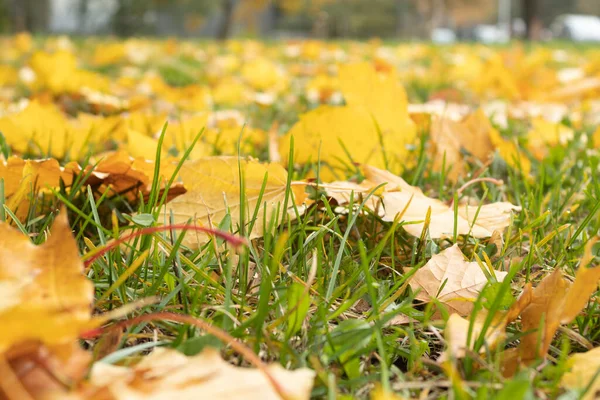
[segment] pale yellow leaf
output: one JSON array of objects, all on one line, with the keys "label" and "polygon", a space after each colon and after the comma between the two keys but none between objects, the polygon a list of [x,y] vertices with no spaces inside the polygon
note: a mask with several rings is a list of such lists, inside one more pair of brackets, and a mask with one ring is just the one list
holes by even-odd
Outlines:
[{"label": "pale yellow leaf", "polygon": [[[285,215],[289,214],[292,219],[296,215],[290,208],[294,200],[299,206],[303,201],[303,186],[295,187],[295,197],[288,202],[288,210],[282,210],[285,201],[287,177],[287,171],[279,164],[264,164],[252,159],[241,159],[231,156],[205,158],[185,163],[180,172],[180,177],[188,191],[166,205],[165,215],[168,221],[172,213],[175,223],[189,223],[207,227],[218,227],[226,214],[230,214],[234,232],[242,223],[246,228],[257,209],[257,217],[252,230],[248,235],[251,239],[261,236],[271,227],[277,227]],[[186,236],[185,242],[188,246],[196,247],[209,240],[206,235],[190,231]],[[245,220],[240,222],[240,208],[241,204],[239,168],[244,177],[244,198]],[[260,205],[258,202],[263,182],[266,182]]]},{"label": "pale yellow leaf", "polygon": [[561,380],[561,384],[564,388],[571,389],[587,390],[584,396],[579,398],[582,400],[590,400],[597,399],[597,394],[600,389],[600,379],[598,379],[598,372],[600,369],[600,348],[596,348],[584,353],[579,353],[572,356],[568,359],[567,364],[569,369],[563,376]]},{"label": "pale yellow leaf", "polygon": [[[126,400],[177,399],[181,400],[210,399],[224,399],[241,398],[249,400],[279,400],[279,396],[263,372],[259,369],[235,367],[222,359],[216,350],[208,348],[196,356],[188,357],[174,350],[158,348],[132,368],[113,366],[97,362],[92,369],[90,383],[96,390],[95,396],[87,396],[88,399],[110,398],[116,400]],[[308,369],[289,371],[276,364],[267,367],[268,371],[283,390],[288,399],[310,399],[315,373]]]},{"label": "pale yellow leaf", "polygon": [[459,205],[458,210],[458,216],[455,217],[453,208],[438,200],[425,196],[421,190],[408,184],[401,178],[390,173],[371,166],[362,166],[363,172],[368,179],[375,184],[389,182],[381,196],[385,210],[383,221],[393,221],[398,213],[403,213],[401,220],[411,223],[403,225],[404,229],[413,236],[420,236],[424,226],[424,221],[429,208],[431,211],[431,218],[429,226],[429,234],[433,239],[453,235],[455,220],[457,225],[457,234],[462,235],[468,234],[479,238],[492,236],[494,231],[502,230],[510,224],[512,211],[517,211],[521,208],[507,202],[499,202],[480,206]]},{"label": "pale yellow leaf", "polygon": [[[449,317],[444,330],[444,334],[447,344],[447,348],[438,360],[438,362],[442,362],[451,358],[461,358],[465,356],[467,349],[473,349],[475,344],[481,334],[489,314],[487,310],[480,310],[475,317],[471,326],[470,317],[464,318],[458,314],[453,314]],[[480,352],[484,352],[488,349],[494,350],[499,344],[503,342],[506,336],[505,330],[507,325],[512,322],[520,315],[524,308],[530,304],[532,299],[532,290],[531,285],[526,285],[519,299],[515,302],[508,311],[504,312],[500,311],[493,316],[489,325],[484,334],[484,346],[480,348]],[[468,335],[471,328],[471,336]]]},{"label": "pale yellow leaf", "polygon": [[528,149],[538,160],[542,160],[548,153],[548,148],[559,145],[565,145],[568,141],[573,139],[574,133],[572,129],[560,123],[554,123],[546,120],[543,118],[539,117],[532,120],[532,126],[527,135],[528,139]]},{"label": "pale yellow leaf", "polygon": [[[427,302],[434,298],[446,305],[449,311],[464,316],[469,314],[473,308],[473,303],[486,284],[488,280],[480,265],[476,262],[468,262],[456,244],[434,256],[410,278],[409,284],[413,291],[419,291],[416,298]],[[508,272],[494,271],[497,280],[502,281],[506,276]]]}]

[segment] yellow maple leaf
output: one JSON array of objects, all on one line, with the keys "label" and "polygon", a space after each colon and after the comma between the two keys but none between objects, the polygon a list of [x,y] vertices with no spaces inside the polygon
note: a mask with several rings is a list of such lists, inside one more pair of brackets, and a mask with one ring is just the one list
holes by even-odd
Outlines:
[{"label": "yellow maple leaf", "polygon": [[16,84],[18,80],[18,71],[14,68],[10,66],[6,65],[0,65],[0,84],[4,87],[10,86]]},{"label": "yellow maple leaf", "polygon": [[257,58],[246,63],[242,66],[241,73],[242,78],[255,90],[260,91],[274,90],[278,91],[284,88],[287,84],[287,79],[284,71],[276,64],[272,61],[266,58]]},{"label": "yellow maple leaf", "polygon": [[354,162],[367,163],[380,168],[386,167],[396,170],[402,169],[406,162],[408,152],[407,145],[412,143],[416,137],[416,126],[408,116],[406,94],[394,75],[379,75],[372,65],[366,64],[351,64],[340,67],[340,86],[348,105],[342,107],[322,106],[301,116],[299,122],[281,139],[280,148],[282,158],[286,163],[289,157],[290,141],[294,136],[294,161],[301,163],[321,161],[327,164],[335,171],[346,169],[349,161],[346,151]]},{"label": "yellow maple leaf", "polygon": [[492,128],[489,132],[491,142],[497,150],[502,158],[508,165],[516,170],[521,171],[524,176],[528,176],[531,170],[531,161],[523,154],[519,148],[513,141],[503,138],[495,128]]},{"label": "yellow maple leaf", "polygon": [[53,53],[49,53],[42,51],[38,51],[33,54],[30,60],[30,65],[36,76],[34,87],[40,89],[47,89],[56,94],[72,92],[78,92],[81,88],[85,87],[96,90],[106,90],[109,85],[109,81],[107,77],[92,72],[79,69],[77,63],[77,58],[72,52],[65,50],[60,50]]},{"label": "yellow maple leaf", "polygon": [[79,256],[78,245],[73,237],[67,219],[64,209],[56,218],[48,239],[43,245],[35,246],[21,232],[5,223],[0,223],[2,254],[0,261],[0,284],[3,295],[0,304],[0,318],[3,322],[3,328],[0,333],[0,353],[4,352],[12,346],[31,340],[40,341],[50,346],[69,344],[76,340],[83,329],[88,326],[91,318],[91,306],[93,299],[93,285],[83,273],[83,264]]},{"label": "yellow maple leaf", "polygon": [[541,161],[548,153],[548,147],[553,147],[559,145],[565,145],[568,141],[573,139],[574,133],[572,129],[562,124],[548,121],[540,117],[532,119],[532,126],[527,135],[528,142],[527,147],[534,157]]},{"label": "yellow maple leaf", "polygon": [[[180,172],[180,177],[187,189],[186,193],[167,204],[165,214],[167,221],[173,213],[175,223],[190,223],[208,227],[218,226],[225,216],[230,213],[233,229],[237,230],[240,225],[247,226],[256,210],[257,216],[252,231],[247,234],[251,239],[261,236],[272,227],[276,227],[289,212],[290,217],[295,217],[293,210],[282,210],[286,194],[287,173],[284,168],[277,164],[263,164],[251,159],[245,160],[230,156],[205,158],[185,163]],[[196,247],[208,240],[207,236],[200,233],[190,232],[186,235],[185,243],[192,247]],[[292,207],[292,201],[299,205],[303,202],[303,188],[296,192],[288,207]],[[240,168],[244,177],[244,194],[240,195],[240,174],[238,168]],[[245,211],[245,220],[240,222],[240,207],[242,203],[243,196]],[[265,185],[263,194],[260,198],[263,181]]]},{"label": "yellow maple leaf", "polygon": [[599,125],[592,135],[592,139],[593,143],[595,146],[600,148],[600,127]]},{"label": "yellow maple leaf", "polygon": [[[144,158],[155,162],[159,143],[157,139],[150,137],[132,129],[129,129],[127,133],[127,150],[130,155],[135,158]],[[168,154],[167,150],[163,147],[160,148],[160,155],[161,159],[167,158]]]},{"label": "yellow maple leaf", "polygon": [[68,156],[72,159],[77,159],[85,154],[87,146],[97,142],[93,131],[85,127],[79,127],[73,124],[53,105],[43,105],[36,101],[31,101],[24,110],[0,118],[0,130],[6,138],[7,143],[17,151],[21,153],[29,152],[38,156],[52,156],[60,159]]},{"label": "yellow maple leaf", "polygon": [[237,80],[232,77],[228,77],[218,81],[218,83],[212,88],[212,96],[215,103],[221,105],[238,106],[243,104],[247,101],[246,88],[244,84],[238,80]]}]

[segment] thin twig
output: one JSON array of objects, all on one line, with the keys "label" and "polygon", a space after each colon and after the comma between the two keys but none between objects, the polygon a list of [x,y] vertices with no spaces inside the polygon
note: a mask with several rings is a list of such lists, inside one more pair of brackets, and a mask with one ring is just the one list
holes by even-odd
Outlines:
[{"label": "thin twig", "polygon": [[187,230],[204,233],[216,236],[228,242],[234,246],[237,247],[248,244],[247,243],[246,239],[232,234],[214,229],[187,224],[175,224],[171,225],[167,225],[140,229],[139,231],[133,233],[114,240],[103,247],[96,248],[95,250],[89,252],[83,256],[84,259],[89,258],[83,262],[86,268],[103,255],[125,242],[136,237],[159,232],[175,230]]},{"label": "thin twig", "polygon": [[290,398],[283,388],[269,371],[266,364],[248,347],[236,339],[228,333],[203,320],[189,316],[168,312],[159,312],[155,313],[142,315],[131,319],[122,321],[108,327],[104,331],[116,329],[121,329],[144,322],[155,321],[171,321],[183,323],[195,326],[212,335],[233,348],[237,352],[263,373],[273,388],[282,399],[287,400]]}]

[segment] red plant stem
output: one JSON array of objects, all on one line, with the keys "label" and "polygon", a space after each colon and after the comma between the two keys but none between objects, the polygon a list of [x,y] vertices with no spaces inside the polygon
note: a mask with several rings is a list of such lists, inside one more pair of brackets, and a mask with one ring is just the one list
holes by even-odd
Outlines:
[{"label": "red plant stem", "polygon": [[105,254],[121,244],[133,238],[144,235],[158,232],[176,230],[187,230],[204,233],[216,236],[227,241],[236,247],[238,247],[246,244],[246,240],[244,238],[225,232],[215,229],[186,224],[174,224],[172,225],[168,225],[144,228],[138,231],[114,240],[84,262],[84,266],[87,268],[94,262]]},{"label": "red plant stem", "polygon": [[483,182],[488,182],[493,184],[499,186],[503,185],[504,181],[489,177],[483,177],[481,178],[476,178],[471,180],[467,182],[463,185],[457,191],[459,195],[467,188],[472,185],[476,183]]},{"label": "red plant stem", "polygon": [[[252,350],[229,334],[205,321],[190,316],[167,312],[157,312],[143,315],[116,323],[104,330],[121,329],[144,322],[154,321],[159,320],[163,321],[167,320],[177,322],[184,323],[195,326],[216,337],[223,342],[230,346],[263,373],[273,388],[282,399],[286,400],[291,398],[286,393],[284,389],[271,374],[266,365]],[[97,333],[97,329],[83,334],[82,336],[89,337]]]}]

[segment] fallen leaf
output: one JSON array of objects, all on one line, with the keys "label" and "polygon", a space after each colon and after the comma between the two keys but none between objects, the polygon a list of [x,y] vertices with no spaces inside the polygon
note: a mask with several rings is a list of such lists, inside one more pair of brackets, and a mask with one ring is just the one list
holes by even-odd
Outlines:
[{"label": "fallen leaf", "polygon": [[[0,162],[0,179],[4,179],[4,195],[8,198],[14,195],[23,184],[24,179],[28,179],[34,188],[45,189],[58,188],[61,180],[66,186],[70,186],[72,182],[73,176],[78,170],[78,166],[74,163],[68,164],[65,168],[61,167],[56,159],[30,160],[24,160],[16,156],[12,156],[5,161]],[[27,189],[31,190],[32,186]]]},{"label": "fallen leaf", "polygon": [[[83,330],[91,328],[95,323],[91,323],[91,308],[94,290],[92,282],[83,274],[83,264],[79,256],[78,247],[68,224],[66,210],[63,209],[56,218],[46,242],[38,246],[33,245],[28,237],[5,223],[0,223],[0,291],[2,295],[0,301],[0,318],[3,328],[0,333],[0,359],[3,364],[0,368],[5,383],[15,385],[38,398],[52,391],[64,391],[65,387],[57,384],[56,373],[65,378],[72,379],[82,379],[91,357],[78,345],[78,337]],[[7,379],[7,371],[15,372],[17,381]],[[7,389],[3,383],[2,388]]]},{"label": "fallen leaf", "polygon": [[466,160],[463,154],[463,149],[472,154],[472,156],[481,161],[485,161],[495,149],[490,138],[489,131],[493,128],[483,111],[480,109],[463,120],[458,122],[446,117],[433,117],[430,134],[434,152],[433,158],[434,162],[433,167],[435,171],[442,171],[442,166],[448,173],[448,178],[453,181],[457,181],[460,176],[464,175],[465,165]]},{"label": "fallen leaf", "polygon": [[[473,308],[473,303],[477,298],[480,292],[489,281],[481,266],[476,262],[467,262],[460,248],[456,244],[431,257],[431,258],[423,267],[419,268],[411,278],[409,284],[413,291],[419,291],[415,298],[427,302],[436,299],[445,305],[450,312],[458,314],[462,316],[469,315]],[[506,276],[508,272],[498,271],[492,271],[496,277],[497,281],[502,281]]]},{"label": "fallen leaf", "polygon": [[45,156],[51,155],[60,158],[64,157],[68,151],[71,155],[81,148],[85,139],[84,135],[75,136],[66,119],[54,105],[42,105],[35,101],[30,103],[24,110],[0,118],[0,128],[8,144],[20,153],[30,152],[36,155]]},{"label": "fallen leaf", "polygon": [[429,209],[431,209],[431,216],[429,226],[429,237],[434,238],[452,236],[454,232],[454,225],[456,220],[458,235],[470,235],[478,238],[491,237],[494,231],[500,231],[507,227],[510,223],[512,212],[521,208],[507,202],[499,202],[480,206],[472,206],[467,204],[459,205],[456,218],[453,208],[438,200],[425,196],[419,188],[411,186],[401,178],[383,170],[370,166],[362,166],[363,173],[373,186],[383,183],[387,183],[385,190],[381,196],[385,211],[382,220],[387,221],[393,221],[399,213],[402,213],[401,221],[410,222],[402,226],[411,235],[419,237],[425,226],[424,221]]},{"label": "fallen leaf", "polygon": [[561,324],[568,324],[581,312],[598,286],[600,279],[600,266],[587,267],[593,260],[592,247],[599,239],[590,239],[586,244],[583,257],[573,283],[565,279],[559,268],[542,280],[534,290],[531,304],[523,310],[521,317],[523,332],[532,331],[523,336],[518,351],[518,357],[520,362],[527,365],[539,357],[545,358],[556,331]]},{"label": "fallen leaf", "polygon": [[390,391],[388,391],[378,386],[372,391],[370,399],[373,400],[406,400],[406,397],[401,396],[394,393]]},{"label": "fallen leaf", "polygon": [[548,153],[548,148],[560,145],[566,145],[568,141],[573,139],[574,133],[572,129],[560,123],[554,123],[539,117],[532,120],[532,126],[527,135],[528,141],[528,148],[535,158],[542,160]]},{"label": "fallen leaf", "polygon": [[[78,247],[69,226],[65,209],[56,218],[48,238],[44,244],[36,246],[18,230],[5,223],[0,223],[0,233],[2,250],[0,257],[0,283],[3,295],[0,304],[0,318],[3,322],[3,328],[0,333],[0,354],[12,346],[24,341],[38,340],[48,345],[56,345],[70,343],[77,338],[82,328],[89,323],[91,316],[91,306],[93,299],[93,285],[83,273],[83,264],[79,256]],[[32,326],[31,321],[37,321]]]},{"label": "fallen leaf", "polygon": [[282,158],[286,164],[289,157],[291,137],[294,138],[294,161],[300,163],[316,162],[320,160],[328,165],[334,172],[323,170],[323,179],[334,177],[337,172],[347,169],[347,165],[350,161],[344,154],[349,153],[353,162],[370,164],[382,168],[387,165],[391,168],[399,169],[405,166],[408,150],[406,146],[416,139],[416,126],[408,115],[406,94],[394,75],[379,75],[371,64],[363,63],[342,66],[340,70],[340,83],[347,105],[340,107],[321,105],[316,109],[300,116],[300,119],[281,140],[280,149]]},{"label": "fallen leaf", "polygon": [[[146,196],[149,193],[154,175],[155,162],[142,158],[137,158],[131,157],[126,151],[118,151],[104,155],[96,165],[86,183],[97,188],[100,193],[104,193],[108,190],[110,194],[117,195],[123,195],[132,201],[139,199],[139,192]],[[164,188],[175,172],[177,162],[169,158],[161,160],[158,178],[160,183],[160,188]],[[175,180],[173,185],[169,189],[169,199],[185,192],[183,186]],[[85,172],[89,172],[90,168]]]},{"label": "fallen leaf", "polygon": [[[260,237],[270,226],[277,227],[285,215],[295,218],[294,210],[282,210],[286,195],[287,173],[280,164],[264,164],[252,159],[246,160],[231,156],[222,157],[210,157],[184,163],[179,175],[188,191],[166,205],[165,217],[169,219],[172,213],[175,223],[190,223],[202,226],[218,226],[228,213],[231,218],[232,229],[237,230],[240,224],[247,226],[256,212],[257,217],[251,232],[247,233],[250,239]],[[189,247],[197,247],[208,240],[207,236],[201,233],[189,232],[184,240]],[[240,168],[244,177],[244,199],[245,221],[240,221],[241,195],[240,190]],[[292,202],[301,205],[303,200],[303,186],[294,186],[294,197],[287,206],[292,208]],[[263,183],[266,184],[261,198]]]},{"label": "fallen leaf", "polygon": [[[96,363],[91,371],[90,387],[81,390],[87,399],[111,399],[116,400],[125,399],[129,400],[140,399],[165,399],[176,398],[181,400],[202,398],[211,399],[229,399],[233,398],[256,399],[279,399],[280,397],[261,370],[233,366],[223,360],[216,349],[208,348],[196,356],[188,357],[174,350],[158,348],[132,368],[114,366],[102,363]],[[283,390],[289,399],[310,399],[315,373],[308,369],[289,371],[278,365],[269,365],[267,370]]]},{"label": "fallen leaf", "polygon": [[497,150],[501,157],[509,166],[518,171],[521,171],[522,175],[528,176],[531,170],[531,161],[523,154],[519,148],[513,141],[503,138],[495,128],[490,131],[490,139]]},{"label": "fallen leaf", "polygon": [[[442,362],[452,358],[463,358],[466,354],[466,349],[473,349],[484,327],[488,314],[487,310],[480,310],[473,321],[473,326],[470,327],[471,323],[470,318],[464,318],[460,315],[455,313],[450,316],[446,324],[444,331],[444,336],[448,346],[437,361]],[[527,284],[518,300],[513,303],[509,310],[504,312],[500,311],[494,315],[484,335],[484,344],[480,351],[483,352],[488,349],[493,350],[506,339],[506,326],[513,321],[520,315],[524,308],[530,304],[532,299],[532,288],[530,284]],[[471,329],[471,334],[469,337],[469,329]]]},{"label": "fallen leaf", "polygon": [[598,372],[600,369],[600,348],[596,348],[584,353],[579,353],[572,356],[568,359],[566,364],[569,369],[563,376],[561,380],[561,386],[568,389],[579,390],[587,389],[586,393],[579,399],[584,400],[590,400],[597,399],[597,395],[600,390],[600,379],[598,379]]},{"label": "fallen leaf", "polygon": [[49,53],[42,51],[38,51],[33,54],[30,60],[30,66],[37,76],[33,86],[38,89],[47,89],[56,94],[68,92],[76,92],[85,87],[96,90],[103,90],[107,89],[109,82],[108,78],[104,76],[90,71],[86,71],[78,68],[76,56],[71,52],[64,50],[60,50],[53,53]]}]

